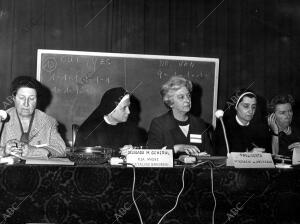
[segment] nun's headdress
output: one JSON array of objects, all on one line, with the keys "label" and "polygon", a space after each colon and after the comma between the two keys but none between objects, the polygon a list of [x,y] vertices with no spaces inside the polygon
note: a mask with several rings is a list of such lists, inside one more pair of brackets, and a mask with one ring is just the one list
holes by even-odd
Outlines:
[{"label": "nun's headdress", "polygon": [[99,125],[104,116],[110,114],[124,98],[124,97],[129,95],[129,94],[126,90],[121,87],[118,87],[107,90],[102,97],[99,105],[87,119],[83,124],[84,127],[81,128],[91,128],[95,126],[95,125]]},{"label": "nun's headdress", "polygon": [[110,89],[103,94],[101,101],[97,109],[96,108],[98,116],[102,116],[110,114],[117,106],[122,100],[125,96],[129,94],[126,90],[121,87],[118,87]]},{"label": "nun's headdress", "polygon": [[252,98],[257,98],[254,92],[246,89],[242,89],[235,91],[233,95],[228,99],[226,103],[226,107],[225,110],[231,110],[235,109],[234,112],[237,109],[238,105],[242,100],[245,96]]}]

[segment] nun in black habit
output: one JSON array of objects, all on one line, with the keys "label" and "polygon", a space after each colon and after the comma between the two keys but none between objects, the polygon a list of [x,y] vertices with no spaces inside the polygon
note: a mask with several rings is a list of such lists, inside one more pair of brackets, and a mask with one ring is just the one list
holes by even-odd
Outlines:
[{"label": "nun in black habit", "polygon": [[[240,89],[235,92],[230,98],[227,102],[227,107],[224,112],[224,116],[223,118],[228,140],[229,148],[230,152],[270,152],[271,144],[271,140],[269,134],[268,127],[265,119],[260,118],[260,114],[256,113],[257,107],[257,96],[252,92],[248,90],[244,89]],[[216,127],[214,135],[214,154],[219,155],[225,156],[227,153],[223,130],[220,122],[218,120]]]},{"label": "nun in black habit", "polygon": [[76,137],[75,146],[79,147],[82,146],[86,147],[89,146],[100,146],[115,149],[115,151],[119,151],[119,149],[125,145],[140,145],[139,138],[137,131],[136,132],[137,128],[127,122],[128,117],[130,113],[129,107],[130,105],[130,94],[121,87],[118,87],[107,90],[104,94],[99,105],[87,119],[83,123],[79,128],[78,132]]}]

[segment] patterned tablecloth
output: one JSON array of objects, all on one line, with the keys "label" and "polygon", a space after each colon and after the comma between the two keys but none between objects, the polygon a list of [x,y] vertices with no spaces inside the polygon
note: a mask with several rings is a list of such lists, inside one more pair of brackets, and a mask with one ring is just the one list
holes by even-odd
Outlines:
[{"label": "patterned tablecloth", "polygon": [[[1,165],[0,170],[0,222],[15,223],[37,222],[42,223],[130,223],[139,224],[139,219],[131,197],[133,170],[129,168],[98,166],[61,166],[19,165],[5,166]],[[213,169],[214,189],[217,205],[215,212],[215,223],[300,223],[300,169],[247,169],[219,168]],[[181,177],[183,170],[182,166],[171,169],[150,169],[142,168],[136,169],[136,175],[135,196],[145,224],[157,223],[163,214],[169,210],[174,205],[176,197],[182,186]],[[211,190],[211,170],[208,166],[185,169],[185,187],[177,207],[173,212],[166,216],[162,223],[171,224],[202,224],[211,223],[214,204],[214,200]]]}]

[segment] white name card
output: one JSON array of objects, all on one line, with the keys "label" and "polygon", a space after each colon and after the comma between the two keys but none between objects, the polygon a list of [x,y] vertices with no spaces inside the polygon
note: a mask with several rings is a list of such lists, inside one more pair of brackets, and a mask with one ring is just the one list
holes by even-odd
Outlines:
[{"label": "white name card", "polygon": [[231,152],[230,155],[233,165],[236,168],[275,168],[272,158],[270,153],[247,153]]},{"label": "white name card", "polygon": [[292,162],[293,165],[299,165],[300,163],[300,147],[297,147],[293,149]]},{"label": "white name card", "polygon": [[171,149],[142,149],[138,150],[134,149],[135,150],[130,150],[128,151],[128,155],[126,157],[126,162],[134,165],[137,167],[173,167],[173,150]]}]

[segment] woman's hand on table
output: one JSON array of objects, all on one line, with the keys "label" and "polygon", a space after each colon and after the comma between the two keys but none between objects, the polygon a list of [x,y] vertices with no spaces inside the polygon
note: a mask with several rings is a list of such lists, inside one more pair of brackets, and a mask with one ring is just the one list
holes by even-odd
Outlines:
[{"label": "woman's hand on table", "polygon": [[22,147],[23,151],[22,156],[27,157],[35,157],[48,158],[49,154],[50,154],[48,150],[42,147],[36,147],[29,144],[25,144],[23,148]]},{"label": "woman's hand on table", "polygon": [[34,146],[28,144],[15,139],[11,140],[10,140],[6,143],[5,150],[5,154],[8,155],[12,155],[18,157],[48,157],[49,153],[50,152],[46,149],[42,148],[38,148]]},{"label": "woman's hand on table", "polygon": [[256,147],[254,148],[249,152],[256,153],[264,153],[265,151],[265,149],[263,148]]},{"label": "woman's hand on table", "polygon": [[193,155],[199,153],[200,153],[200,151],[198,147],[193,145],[181,144],[176,144],[178,145],[174,145],[174,149],[175,153],[182,152],[184,152],[189,155]]},{"label": "woman's hand on table", "polygon": [[21,142],[20,141],[15,139],[10,139],[12,140],[8,140],[5,146],[4,152],[5,150],[5,155],[11,155],[11,153],[16,154],[20,156],[21,156],[22,152],[21,146]]},{"label": "woman's hand on table", "polygon": [[128,151],[132,150],[133,148],[133,146],[131,145],[125,145],[121,148],[120,149],[120,154],[123,156],[127,156],[128,155]]},{"label": "woman's hand on table", "polygon": [[300,142],[297,142],[290,144],[288,147],[289,150],[293,150],[295,148],[300,148]]}]

